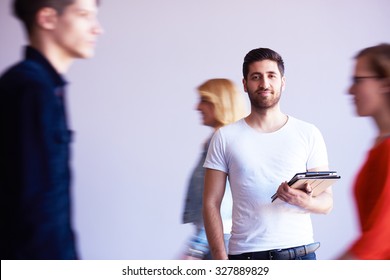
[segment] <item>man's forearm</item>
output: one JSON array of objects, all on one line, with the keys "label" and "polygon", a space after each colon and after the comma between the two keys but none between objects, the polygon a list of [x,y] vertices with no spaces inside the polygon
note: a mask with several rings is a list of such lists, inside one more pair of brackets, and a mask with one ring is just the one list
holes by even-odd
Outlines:
[{"label": "man's forearm", "polygon": [[326,192],[321,193],[318,197],[312,198],[311,203],[307,208],[311,213],[322,214],[327,214],[332,210],[333,206],[333,197],[332,193]]},{"label": "man's forearm", "polygon": [[204,222],[208,240],[211,252],[214,259],[221,259],[225,260],[228,259],[225,247],[222,220],[219,209],[213,206],[209,206],[205,205],[203,209],[204,213]]}]

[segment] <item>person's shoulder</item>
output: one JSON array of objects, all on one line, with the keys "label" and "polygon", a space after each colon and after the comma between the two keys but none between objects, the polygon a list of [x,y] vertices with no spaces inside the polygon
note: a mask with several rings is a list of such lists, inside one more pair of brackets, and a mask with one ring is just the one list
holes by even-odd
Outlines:
[{"label": "person's shoulder", "polygon": [[219,130],[225,132],[223,133],[227,133],[231,131],[235,131],[242,128],[245,124],[245,120],[243,118],[232,123],[226,125],[220,128]]},{"label": "person's shoulder", "polygon": [[322,137],[322,134],[319,128],[314,124],[310,122],[289,116],[289,128],[296,133],[297,133],[302,136],[307,137]]},{"label": "person's shoulder", "polygon": [[382,159],[383,162],[390,163],[389,158],[390,160],[390,137],[387,137],[374,146],[369,150],[369,154],[373,157],[379,159],[377,160]]},{"label": "person's shoulder", "polygon": [[386,150],[386,152],[390,152],[390,137],[387,137],[377,146],[383,150]]},{"label": "person's shoulder", "polygon": [[11,66],[2,74],[0,79],[4,83],[11,85],[15,83],[21,86],[25,84],[32,85],[43,86],[47,86],[49,82],[47,78],[46,71],[43,66],[36,62],[31,60],[23,60]]},{"label": "person's shoulder", "polygon": [[296,118],[292,116],[287,116],[289,117],[289,121],[290,125],[297,127],[295,128],[310,129],[317,129],[317,128],[313,123],[300,119]]},{"label": "person's shoulder", "polygon": [[13,76],[14,74],[18,72],[18,68],[21,66],[19,65],[23,62],[19,62],[17,63],[12,65],[8,67],[1,73],[0,78],[2,80],[8,79],[8,78]]},{"label": "person's shoulder", "polygon": [[240,119],[225,126],[223,127],[228,127],[232,129],[236,128],[240,128],[244,126],[245,126],[245,118],[241,118],[243,119]]},{"label": "person's shoulder", "polygon": [[42,100],[46,100],[47,97],[51,98],[53,89],[55,85],[43,67],[33,61],[24,60],[12,66],[4,73],[0,79],[0,94],[4,100],[17,98],[29,98]]}]

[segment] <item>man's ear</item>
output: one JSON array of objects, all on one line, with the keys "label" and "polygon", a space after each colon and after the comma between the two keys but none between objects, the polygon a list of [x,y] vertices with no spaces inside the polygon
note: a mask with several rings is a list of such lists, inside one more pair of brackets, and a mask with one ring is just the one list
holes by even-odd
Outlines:
[{"label": "man's ear", "polygon": [[57,21],[57,17],[58,15],[56,10],[52,8],[48,7],[45,7],[38,11],[37,16],[37,26],[40,28],[48,30],[51,30],[55,28]]},{"label": "man's ear", "polygon": [[282,91],[284,91],[286,83],[286,79],[284,75],[282,78]]},{"label": "man's ear", "polygon": [[247,84],[245,78],[243,78],[242,81],[245,93],[246,92],[248,92],[247,89]]}]

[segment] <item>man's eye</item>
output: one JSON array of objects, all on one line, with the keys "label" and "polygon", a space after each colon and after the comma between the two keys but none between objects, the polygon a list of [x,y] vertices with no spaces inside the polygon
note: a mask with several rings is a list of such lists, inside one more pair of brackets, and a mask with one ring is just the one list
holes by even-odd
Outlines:
[{"label": "man's eye", "polygon": [[87,19],[91,19],[93,18],[93,14],[88,12],[89,11],[80,11],[79,14],[80,16]]}]

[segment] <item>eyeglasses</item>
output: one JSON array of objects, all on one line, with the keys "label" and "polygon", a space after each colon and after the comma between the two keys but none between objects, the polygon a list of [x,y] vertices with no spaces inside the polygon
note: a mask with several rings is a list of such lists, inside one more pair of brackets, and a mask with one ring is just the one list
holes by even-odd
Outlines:
[{"label": "eyeglasses", "polygon": [[372,79],[380,79],[383,77],[377,76],[353,76],[352,79],[352,83],[354,84],[358,84],[365,80]]}]

